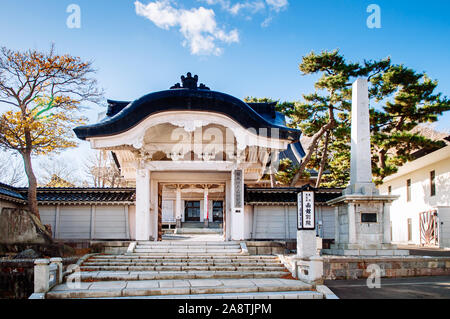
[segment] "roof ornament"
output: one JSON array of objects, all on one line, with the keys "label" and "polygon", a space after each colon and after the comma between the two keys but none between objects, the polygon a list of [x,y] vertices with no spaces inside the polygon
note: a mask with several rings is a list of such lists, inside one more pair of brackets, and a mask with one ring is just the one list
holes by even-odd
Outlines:
[{"label": "roof ornament", "polygon": [[206,90],[210,90],[210,88],[206,87],[202,82],[199,86],[197,85],[198,81],[198,75],[195,75],[193,78],[192,75],[189,71],[186,77],[185,76],[181,76],[181,80],[182,84],[178,83],[171,87],[170,89],[179,89],[184,88],[196,90],[199,89]]}]

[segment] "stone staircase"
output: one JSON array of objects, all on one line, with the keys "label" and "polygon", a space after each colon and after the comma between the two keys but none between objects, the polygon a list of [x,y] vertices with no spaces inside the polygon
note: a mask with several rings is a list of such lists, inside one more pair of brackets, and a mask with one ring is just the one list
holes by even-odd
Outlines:
[{"label": "stone staircase", "polygon": [[[165,242],[138,242],[133,251],[123,255],[93,255],[80,265],[80,271],[67,277],[67,282],[56,287],[46,294],[46,298],[52,299],[73,298],[174,298],[193,299],[204,298],[219,299],[226,298],[263,299],[271,298],[308,299],[323,299],[323,294],[312,290],[312,285],[293,279],[288,271],[275,255],[253,256],[244,253],[239,242],[167,241]],[[70,284],[77,277],[82,282]]]}]

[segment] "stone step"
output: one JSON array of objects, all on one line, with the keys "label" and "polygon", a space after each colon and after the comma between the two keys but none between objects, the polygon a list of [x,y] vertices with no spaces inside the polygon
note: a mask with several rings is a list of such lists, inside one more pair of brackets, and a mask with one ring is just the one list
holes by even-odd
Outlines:
[{"label": "stone step", "polygon": [[301,281],[297,280],[274,278],[270,278],[264,279],[259,278],[255,279],[200,279],[178,280],[151,280],[117,281],[84,282],[74,283],[67,283],[54,287],[51,291],[46,294],[46,298],[51,299],[84,298],[105,298],[167,295],[165,296],[178,295],[224,294],[237,293],[265,293],[269,292],[308,291],[312,291],[312,286]]},{"label": "stone step", "polygon": [[[204,257],[206,253],[204,252],[188,252],[184,251],[186,252],[170,252],[171,256],[181,257],[194,256],[200,257]],[[167,256],[168,253],[160,252],[152,252],[147,251],[143,252],[137,252],[133,253],[133,255],[138,256],[153,256],[158,257],[163,256]],[[235,256],[241,253],[240,249],[239,251],[235,252],[224,251],[220,252],[207,252],[208,256]]]},{"label": "stone step", "polygon": [[142,248],[136,247],[134,251],[136,253],[186,253],[184,252],[193,253],[220,253],[224,252],[229,253],[239,253],[242,251],[240,247],[241,246],[234,248]]},{"label": "stone step", "polygon": [[239,271],[279,271],[280,269],[284,269],[284,265],[270,266],[233,266],[227,265],[229,266],[81,266],[80,269],[84,271],[100,271],[104,270],[113,271]]},{"label": "stone step", "polygon": [[164,246],[160,245],[156,246],[138,245],[134,248],[137,249],[141,249],[162,250],[171,250],[175,249],[182,250],[180,249],[187,250],[209,250],[214,249],[218,250],[237,249],[241,249],[240,245],[217,246]]},{"label": "stone step", "polygon": [[[113,299],[240,299],[255,300],[278,299],[301,299],[305,300],[316,299],[324,299],[324,294],[314,291],[286,291],[284,292],[267,292],[245,293],[232,293],[216,294],[194,295],[176,295],[154,296],[150,296],[116,297]],[[109,298],[86,298],[89,299],[111,299]]]},{"label": "stone step", "polygon": [[158,242],[152,241],[139,241],[138,240],[137,245],[152,246],[227,246],[240,245],[240,243],[235,241],[230,241],[226,242],[222,241],[162,241]]},{"label": "stone step", "polygon": [[78,272],[69,276],[69,282],[73,279],[79,278],[81,281],[88,282],[98,281],[145,280],[158,280],[203,279],[218,279],[263,278],[282,278],[291,274],[286,270],[281,271],[266,271],[262,272],[248,271],[239,272],[233,271],[175,271],[171,272],[161,271],[160,272],[154,271],[141,272],[133,271],[110,271]]},{"label": "stone step", "polygon": [[205,262],[136,262],[138,263],[128,262],[85,262],[82,266],[96,266],[100,267],[105,266],[148,266],[152,267],[161,266],[217,266],[224,267],[222,266],[245,267],[254,267],[252,266],[261,267],[275,267],[280,266],[280,263],[257,263],[253,262],[245,263],[227,263]]},{"label": "stone step", "polygon": [[206,260],[198,261],[188,261],[188,262],[169,260],[161,260],[157,261],[138,261],[134,262],[126,261],[88,261],[84,262],[82,266],[236,266],[234,267],[242,266],[249,267],[253,266],[270,267],[274,267],[282,264],[278,262],[274,261],[267,261],[269,262],[261,261],[253,261],[243,262],[239,261],[231,262],[210,261]]},{"label": "stone step", "polygon": [[187,260],[278,260],[278,256],[260,255],[233,255],[225,257],[214,255],[188,256],[171,255],[151,256],[142,256],[134,254],[130,255],[96,255],[88,259],[91,260],[93,259],[98,260],[102,259],[111,260],[162,260],[160,259],[169,260],[180,260],[178,259]]},{"label": "stone step", "polygon": [[221,234],[219,235],[223,234],[223,229],[219,228],[178,228],[175,230],[175,234]]}]

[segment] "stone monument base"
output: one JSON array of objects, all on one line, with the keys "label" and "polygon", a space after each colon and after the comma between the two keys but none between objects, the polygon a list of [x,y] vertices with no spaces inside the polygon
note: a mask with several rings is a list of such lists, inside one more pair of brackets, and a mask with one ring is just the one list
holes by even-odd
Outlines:
[{"label": "stone monument base", "polygon": [[330,249],[324,249],[321,251],[322,255],[348,256],[409,256],[409,250],[399,250],[396,245],[388,244],[371,244],[367,245],[351,244],[335,244],[330,246]]},{"label": "stone monument base", "polygon": [[367,186],[366,190],[370,195],[360,193],[350,194],[352,188],[346,189],[346,194],[327,203],[335,207],[335,244],[330,246],[330,249],[326,249],[322,250],[322,254],[326,255],[349,256],[405,256],[409,255],[409,250],[398,250],[396,246],[391,244],[390,225],[390,203],[397,198],[397,196],[385,195],[378,195],[376,189]]}]

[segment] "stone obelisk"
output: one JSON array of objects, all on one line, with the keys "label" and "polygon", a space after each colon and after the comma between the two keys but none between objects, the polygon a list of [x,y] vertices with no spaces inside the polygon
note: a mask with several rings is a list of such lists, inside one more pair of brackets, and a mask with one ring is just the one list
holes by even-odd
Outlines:
[{"label": "stone obelisk", "polygon": [[352,92],[351,131],[351,161],[350,184],[346,190],[345,194],[359,193],[367,195],[378,194],[377,189],[372,181],[371,152],[370,133],[369,99],[368,94],[368,83],[366,79],[362,78],[358,78],[354,83]]},{"label": "stone obelisk", "polygon": [[371,154],[368,82],[366,78],[358,78],[353,85],[352,93],[351,152],[351,163],[350,184],[343,192],[342,196],[327,202],[335,208],[335,244],[329,249],[322,250],[323,254],[358,256],[366,256],[407,255],[409,251],[395,250],[396,246],[391,245],[390,222],[390,204],[399,196],[380,195],[375,185],[372,181]]}]

